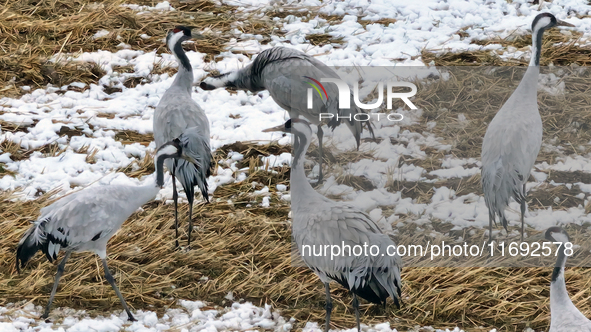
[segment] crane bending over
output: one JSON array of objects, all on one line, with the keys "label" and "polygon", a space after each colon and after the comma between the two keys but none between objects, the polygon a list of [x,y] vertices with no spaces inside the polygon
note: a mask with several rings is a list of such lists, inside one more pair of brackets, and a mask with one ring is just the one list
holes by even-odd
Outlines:
[{"label": "crane bending over", "polygon": [[[401,284],[400,270],[403,263],[398,255],[386,255],[388,246],[395,246],[394,242],[376,225],[366,213],[358,210],[346,203],[333,201],[316,192],[308,182],[304,170],[305,154],[309,146],[312,133],[308,122],[302,119],[292,118],[282,125],[264,130],[264,132],[278,131],[294,134],[294,156],[290,174],[291,208],[293,213],[292,234],[303,260],[325,285],[326,297],[326,320],[325,331],[329,330],[332,302],[329,285],[330,280],[335,281],[351,291],[358,331],[360,331],[359,305],[358,296],[370,302],[385,305],[388,297],[392,298],[396,306],[400,308]],[[309,251],[310,255],[306,255],[306,249],[317,246],[322,247],[335,245],[352,247],[365,244],[378,246],[382,255],[359,255],[343,254],[333,258],[327,255],[316,256]]]},{"label": "crane bending over", "polygon": [[110,185],[87,188],[64,197],[48,206],[41,209],[40,216],[25,233],[18,244],[16,254],[16,267],[18,272],[40,249],[51,263],[56,260],[60,250],[64,250],[65,254],[58,267],[50,297],[42,318],[47,318],[57,289],[60,278],[64,271],[66,262],[72,252],[79,252],[90,251],[95,253],[101,258],[105,276],[120,300],[131,322],[135,320],[116,284],[107,264],[106,246],[110,238],[117,232],[128,217],[144,204],[154,199],[164,184],[163,173],[163,165],[165,160],[169,158],[186,160],[192,162],[196,162],[190,151],[182,150],[187,145],[182,142],[192,138],[183,134],[180,138],[164,145],[156,152],[155,161],[155,181],[142,186]]},{"label": "crane bending over", "polygon": [[489,241],[492,241],[492,225],[498,215],[501,223],[508,233],[505,210],[512,196],[521,206],[521,238],[523,242],[526,187],[525,187],[541,146],[543,129],[537,102],[537,90],[542,42],[543,34],[545,30],[555,26],[573,26],[573,25],[556,19],[552,14],[542,13],[535,17],[532,24],[532,54],[528,69],[517,88],[491,121],[484,136],[481,155],[482,164],[481,181],[486,205],[489,211]]},{"label": "crane bending over", "polygon": [[191,244],[192,220],[192,210],[195,193],[193,187],[198,186],[204,199],[209,202],[207,178],[210,174],[210,168],[212,156],[210,148],[210,130],[208,118],[203,110],[191,97],[192,90],[193,74],[191,64],[182,47],[182,42],[193,38],[203,38],[199,35],[192,35],[190,27],[178,26],[168,33],[166,41],[168,47],[176,58],[179,64],[177,75],[171,86],[165,93],[156,108],[153,120],[153,129],[156,146],[160,147],[167,142],[179,137],[188,128],[192,128],[194,136],[198,136],[197,145],[186,147],[192,150],[198,162],[193,164],[182,159],[168,160],[164,163],[173,177],[173,196],[175,213],[175,247],[178,248],[178,194],[176,186],[176,178],[180,182],[186,194],[189,206],[188,248]]},{"label": "crane bending over", "polygon": [[574,305],[568,294],[565,283],[564,271],[567,258],[565,244],[570,241],[568,234],[561,227],[550,227],[545,234],[545,238],[549,241],[562,243],[559,248],[557,261],[553,271],[550,287],[550,300],[551,322],[549,332],[570,332],[574,331],[585,332],[591,332],[591,321],[584,316]]},{"label": "crane bending over", "polygon": [[[376,138],[369,120],[369,115],[357,118],[357,114],[364,113],[354,102],[353,94],[350,94],[350,108],[339,108],[338,90],[336,84],[322,84],[317,81],[326,78],[341,79],[336,72],[315,58],[295,49],[280,47],[275,47],[261,52],[252,63],[241,70],[207,78],[201,82],[200,87],[205,90],[211,90],[222,87],[231,87],[256,92],[267,89],[274,101],[281,107],[289,112],[291,118],[305,117],[310,123],[318,126],[317,133],[319,144],[319,171],[318,184],[322,181],[323,148],[322,144],[323,132],[321,125],[325,122],[332,130],[344,120],[355,138],[357,147],[359,149],[363,121],[367,122],[367,127],[372,137]],[[312,109],[308,108],[308,90],[311,84],[315,84],[322,88],[325,98],[317,87],[318,95],[313,94],[314,101]]]}]

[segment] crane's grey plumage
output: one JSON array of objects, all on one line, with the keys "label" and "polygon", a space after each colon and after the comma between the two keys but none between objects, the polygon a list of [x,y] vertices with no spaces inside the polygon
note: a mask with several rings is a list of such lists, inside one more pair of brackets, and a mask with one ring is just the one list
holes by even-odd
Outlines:
[{"label": "crane's grey plumage", "polygon": [[569,242],[570,242],[568,235],[561,227],[551,227],[546,231],[545,236],[546,240],[553,242],[559,242],[563,243],[560,247],[557,257],[557,261],[552,274],[552,278],[550,288],[550,299],[551,321],[549,332],[571,332],[575,331],[582,332],[591,332],[591,321],[584,316],[574,305],[568,294],[565,283],[564,271],[567,258],[564,243]]},{"label": "crane's grey plumage", "polygon": [[176,187],[176,178],[180,182],[186,194],[189,204],[189,212],[188,247],[191,243],[192,219],[192,210],[194,198],[194,187],[198,186],[204,199],[209,202],[207,178],[210,174],[211,159],[209,122],[205,113],[197,103],[191,98],[193,78],[193,71],[189,60],[182,47],[182,42],[198,35],[192,35],[189,27],[178,26],[167,34],[167,46],[175,56],[179,64],[178,73],[170,88],[165,92],[154,113],[153,127],[156,146],[160,147],[167,142],[179,137],[183,132],[187,139],[185,149],[192,153],[197,162],[191,163],[185,160],[168,160],[164,163],[173,176],[173,197],[175,209],[175,229],[176,239],[175,246],[178,247],[178,193]]},{"label": "crane's grey plumage", "polygon": [[[319,182],[322,181],[322,159],[323,155],[322,144],[323,132],[321,126],[323,122],[320,117],[321,112],[325,123],[332,129],[344,121],[354,136],[358,147],[359,147],[363,121],[356,121],[354,117],[357,113],[365,113],[355,105],[352,93],[350,99],[350,108],[339,109],[338,90],[335,84],[325,82],[321,87],[327,98],[323,99],[321,92],[313,94],[313,107],[308,110],[307,97],[307,92],[310,87],[309,83],[313,83],[324,78],[340,78],[336,72],[315,58],[295,49],[280,47],[275,47],[261,52],[252,63],[241,70],[207,78],[199,86],[206,91],[222,87],[231,87],[256,92],[264,90],[268,90],[274,101],[281,107],[289,112],[291,118],[297,118],[302,116],[312,123],[318,126],[319,151],[320,155]],[[371,123],[367,121],[367,128],[375,139]],[[364,116],[357,120],[365,120]]]},{"label": "crane's grey plumage", "polygon": [[[329,281],[336,281],[353,293],[353,306],[355,310],[358,330],[360,326],[358,296],[377,304],[385,304],[388,297],[392,298],[395,304],[399,306],[401,291],[401,282],[400,271],[402,264],[399,256],[386,255],[388,246],[396,246],[390,237],[382,232],[366,213],[358,210],[346,203],[333,201],[316,192],[307,181],[304,171],[305,154],[309,146],[312,132],[308,123],[302,119],[290,119],[283,125],[264,131],[281,131],[294,134],[294,157],[291,170],[290,180],[292,219],[292,234],[303,260],[319,277],[325,285],[327,301],[326,308],[326,322],[325,331],[329,329],[332,301],[330,296]],[[321,247],[341,244],[351,246],[367,244],[368,246],[377,245],[382,255],[356,255],[349,253],[332,258],[328,255],[306,254],[305,245]]]},{"label": "crane's grey plumage", "polygon": [[18,244],[16,255],[16,267],[18,272],[38,250],[42,251],[50,262],[56,260],[60,250],[64,250],[66,254],[58,266],[55,280],[48,304],[42,317],[47,318],[58,286],[59,280],[64,270],[66,262],[72,252],[90,251],[95,253],[101,258],[106,278],[118,296],[131,321],[135,320],[117,286],[109,270],[106,260],[107,256],[106,251],[107,242],[120,228],[125,220],[141,206],[154,199],[164,183],[163,178],[163,164],[166,158],[193,160],[191,156],[183,153],[182,146],[183,136],[177,140],[165,144],[157,152],[155,158],[156,163],[155,181],[142,186],[112,185],[93,187],[87,188],[64,197],[50,205],[40,210],[40,216],[26,232]]},{"label": "crane's grey plumage", "polygon": [[556,25],[573,26],[565,22],[559,21],[551,14],[543,13],[536,16],[532,24],[532,54],[528,69],[517,88],[495,116],[489,125],[484,137],[481,156],[482,164],[481,179],[485,201],[489,212],[489,241],[492,241],[492,226],[498,216],[503,227],[507,230],[507,222],[504,209],[508,206],[511,196],[519,203],[521,208],[521,237],[523,241],[526,187],[525,186],[541,146],[543,129],[537,102],[537,88],[543,31]]}]

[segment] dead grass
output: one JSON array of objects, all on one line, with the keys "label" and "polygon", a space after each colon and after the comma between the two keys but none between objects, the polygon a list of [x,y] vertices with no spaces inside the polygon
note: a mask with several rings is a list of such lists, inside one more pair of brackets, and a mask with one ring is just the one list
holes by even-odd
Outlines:
[{"label": "dead grass", "polygon": [[[134,309],[155,309],[149,306],[154,305],[160,313],[179,299],[207,299],[218,305],[226,304],[224,297],[231,289],[235,296],[258,304],[273,303],[285,316],[298,318],[297,328],[306,320],[322,321],[324,300],[322,285],[308,269],[290,266],[290,224],[286,223],[289,206],[275,201],[274,208],[264,209],[244,204],[228,204],[228,200],[240,203],[247,191],[254,179],[248,179],[247,185],[237,184],[220,187],[214,195],[214,202],[206,205],[200,204],[195,206],[196,241],[191,251],[173,251],[173,222],[171,206],[155,202],[147,204],[142,212],[135,213],[111,241],[109,247],[111,267],[124,295]],[[419,324],[446,327],[460,326],[474,332],[474,326],[501,327],[507,331],[520,331],[527,326],[537,329],[548,328],[549,268],[405,268],[403,272],[404,288],[404,305],[399,311],[391,304],[385,312],[373,305],[362,305],[364,323],[374,323],[388,320],[399,329],[409,328]],[[0,305],[15,301],[30,300],[37,304],[46,304],[56,268],[40,255],[36,256],[19,276],[14,269],[14,249],[19,238],[37,215],[40,208],[50,202],[47,195],[30,202],[11,202],[4,193],[0,202]],[[118,301],[103,276],[95,256],[87,253],[75,255],[68,265],[56,298],[55,305],[86,309],[93,316],[120,309]],[[591,312],[589,284],[591,279],[591,269],[567,269],[567,284],[575,305],[585,313]],[[335,307],[333,314],[333,327],[341,328],[354,326],[349,294],[335,285],[333,292]],[[186,216],[186,205],[182,203],[180,215]],[[503,287],[499,287],[499,280],[503,280]]]},{"label": "dead grass", "polygon": [[375,185],[368,179],[364,176],[356,176],[349,174],[341,174],[336,176],[336,182],[339,184],[343,184],[351,187],[356,190],[369,191],[376,189]]},{"label": "dead grass", "polygon": [[[309,270],[292,266],[290,258],[290,224],[286,221],[290,205],[278,200],[275,184],[289,185],[289,168],[262,164],[261,156],[290,152],[290,147],[242,142],[222,147],[216,151],[215,162],[225,158],[230,150],[245,155],[238,168],[247,168],[248,180],[217,187],[212,204],[197,204],[194,210],[195,240],[192,251],[173,251],[173,206],[152,202],[131,217],[109,244],[110,266],[124,295],[134,309],[158,309],[160,314],[178,299],[208,300],[217,305],[227,304],[224,298],[228,292],[256,304],[271,303],[285,316],[298,318],[297,328],[303,327],[301,321],[324,321],[323,286]],[[167,29],[178,23],[224,32],[219,36],[185,46],[207,54],[205,61],[211,60],[223,50],[230,37],[226,32],[234,28],[237,17],[232,7],[214,5],[208,0],[170,1],[178,11],[141,16],[120,6],[123,1],[101,1],[94,5],[84,0],[20,0],[6,3],[0,12],[0,93],[9,96],[21,95],[18,86],[62,85],[75,81],[95,84],[104,73],[99,66],[68,63],[51,64],[47,61],[52,55],[97,50],[115,50],[122,41],[136,49],[165,51],[161,41]],[[364,324],[391,321],[391,326],[403,330],[420,324],[448,328],[459,326],[470,331],[487,331],[494,326],[504,331],[521,331],[526,327],[547,330],[549,323],[549,290],[550,268],[404,268],[403,308],[397,311],[391,303],[385,312],[372,305],[362,304]],[[453,69],[448,81],[433,79],[412,101],[424,111],[422,122],[407,129],[424,132],[428,121],[438,122],[432,131],[451,145],[455,157],[479,157],[483,133],[493,116],[515,87],[517,73],[511,68],[500,69],[492,75],[482,75],[484,69]],[[49,194],[25,203],[10,201],[10,193],[0,193],[0,304],[24,300],[44,305],[48,298],[56,267],[37,254],[20,276],[14,269],[14,251],[17,242],[41,208],[49,203]],[[540,110],[544,119],[544,142],[562,146],[565,154],[589,152],[575,149],[591,140],[589,128],[591,82],[585,76],[567,79],[568,100],[540,92]],[[85,309],[93,316],[120,309],[120,304],[103,276],[96,257],[87,253],[75,255],[68,264],[54,305]],[[434,188],[445,186],[455,190],[457,195],[480,193],[479,176],[469,178],[444,180],[433,183],[391,181],[387,187],[423,204],[430,201]],[[574,45],[574,38],[568,38],[554,30],[545,41],[542,63],[591,65],[590,50]],[[436,55],[425,50],[423,57],[426,63],[433,61],[438,65],[488,65],[521,66],[527,63],[522,60],[504,61],[489,51]],[[546,187],[530,193],[530,205],[563,208],[583,203],[576,197],[578,187]],[[566,271],[567,285],[574,303],[584,313],[591,317],[590,269],[574,268]],[[347,291],[334,285],[333,328],[352,328],[354,320]],[[238,29],[267,37],[277,32],[273,23],[265,19],[239,20],[244,23]],[[134,178],[154,172],[153,160],[148,156],[119,171]],[[325,148],[325,160],[329,167],[369,157],[351,152],[337,154]],[[403,159],[429,170],[439,169],[441,154],[430,150],[426,159]],[[373,185],[364,178],[343,174],[336,181],[361,190],[371,190]],[[148,144],[153,137],[120,131],[115,138],[125,144]],[[590,182],[577,173],[552,171],[547,179],[559,182]],[[0,150],[12,153],[13,161],[28,158],[33,151],[25,151],[15,143],[1,142]],[[494,43],[521,48],[528,45],[529,35],[517,39],[481,41],[482,45]],[[260,208],[261,197],[252,194],[267,185],[271,193],[272,208]],[[316,45],[339,42],[326,34],[308,35],[310,42]],[[0,121],[3,131],[26,131],[29,127]],[[47,155],[59,155],[61,150],[56,144],[36,149]],[[268,17],[305,16],[302,12],[285,9]],[[129,88],[142,83],[145,78],[131,77],[123,84]],[[435,220],[432,224],[436,230],[448,232],[450,224]],[[69,137],[81,134],[78,130],[64,126],[60,133]],[[102,28],[111,32],[106,37],[95,40],[91,37]],[[309,156],[312,161],[318,157],[316,145],[312,145]],[[156,5],[155,0],[133,0],[137,4]],[[153,72],[161,73],[173,70],[156,65]],[[541,152],[543,160],[555,157],[551,152]],[[186,216],[187,204],[181,204],[180,216]],[[0,163],[0,175],[11,174]],[[385,20],[365,23],[391,24],[396,22]],[[96,151],[80,151],[88,154],[91,162]],[[323,17],[337,23],[342,17]],[[120,72],[129,72],[130,68],[116,68]],[[460,113],[466,117],[466,122],[458,119]],[[139,38],[144,33],[150,35],[149,39]],[[474,93],[462,94],[468,87]],[[185,232],[186,217],[181,220]],[[97,115],[112,118],[113,114]]]},{"label": "dead grass", "polygon": [[28,128],[29,128],[35,125],[35,122],[31,123],[33,124],[16,123],[0,120],[0,127],[2,131],[13,132],[28,132]]},{"label": "dead grass", "polygon": [[115,140],[119,141],[125,145],[129,144],[138,143],[147,147],[154,139],[152,134],[141,134],[137,132],[133,131],[118,131],[115,135]]},{"label": "dead grass", "polygon": [[[420,85],[413,103],[423,110],[420,124],[411,126],[409,130],[419,132],[430,132],[443,139],[442,143],[451,145],[451,154],[460,158],[479,158],[484,134],[489,123],[517,86],[524,72],[524,68],[514,67],[449,67],[440,69],[451,76],[446,81],[438,78],[415,83]],[[561,67],[565,76],[562,80],[565,85],[564,93],[552,94],[545,91],[538,91],[538,104],[544,127],[543,144],[559,149],[561,155],[583,154],[589,151],[588,143],[591,139],[591,131],[585,129],[591,121],[591,101],[590,80],[587,73],[579,73],[575,67]],[[557,156],[557,152],[542,148],[537,161],[551,161]],[[542,73],[558,73],[556,69],[542,68]],[[435,126],[430,130],[426,129],[429,122],[435,122]]]},{"label": "dead grass", "polygon": [[[147,204],[142,212],[135,213],[109,244],[110,265],[124,294],[134,309],[157,310],[160,315],[178,299],[209,299],[211,305],[228,305],[225,295],[231,290],[236,298],[251,301],[256,304],[271,303],[285,316],[297,318],[296,328],[303,328],[302,322],[310,320],[320,322],[324,319],[324,299],[322,285],[308,269],[292,265],[290,255],[290,224],[286,221],[290,205],[279,200],[275,188],[276,184],[289,184],[289,168],[283,167],[266,170],[260,160],[261,156],[289,151],[289,147],[274,144],[260,145],[255,142],[241,142],[222,147],[217,151],[216,160],[223,160],[231,150],[244,154],[243,167],[248,167],[248,180],[217,187],[211,204],[197,203],[195,207],[195,244],[191,251],[173,251],[173,206],[155,202]],[[521,331],[526,327],[547,329],[549,321],[549,290],[550,268],[415,268],[403,268],[403,307],[398,311],[391,303],[385,311],[373,305],[362,304],[363,322],[368,324],[389,321],[401,331],[421,324],[451,328],[457,326],[472,331],[488,330],[494,326],[507,331]],[[14,249],[18,240],[42,207],[49,203],[49,194],[28,202],[12,202],[7,192],[0,199],[0,305],[23,300],[42,305],[47,301],[56,268],[38,254],[19,276],[14,269]],[[97,265],[97,258],[87,253],[75,255],[68,265],[56,298],[56,305],[84,309],[94,316],[120,309],[118,301]],[[423,204],[429,200],[434,188],[444,186],[455,190],[458,195],[479,192],[479,179],[477,175],[470,178],[442,180],[434,183],[391,181],[387,187]],[[589,283],[591,272],[587,269],[567,269],[567,284],[574,302],[584,313],[591,313]],[[332,327],[349,329],[354,323],[349,294],[335,284],[332,291],[335,302]],[[555,187],[531,193],[533,201],[545,196],[544,206],[571,204],[554,202],[554,197],[573,196],[574,192]],[[401,217],[414,230],[402,228],[400,234],[412,234],[400,244],[419,243],[425,239],[425,230],[421,230],[408,218]],[[148,157],[136,163],[138,167],[120,170],[135,178],[153,172],[153,161]],[[342,175],[339,181],[362,190],[370,190],[362,177]],[[261,197],[252,194],[265,186],[270,187],[272,208],[260,208]],[[452,224],[434,220],[429,229],[450,234],[450,240],[463,234],[450,232]],[[575,180],[577,176],[566,172],[553,172],[548,175],[557,181]],[[584,227],[576,229],[577,239],[588,236]],[[181,204],[180,216],[186,216],[187,204]],[[472,239],[483,237],[483,230],[476,230]],[[334,161],[342,159],[337,154]]]},{"label": "dead grass", "polygon": [[[0,12],[0,27],[2,50],[0,57],[0,90],[6,95],[18,96],[23,92],[15,87],[26,85],[40,87],[49,83],[60,86],[76,81],[87,83],[96,83],[105,72],[96,65],[88,64],[78,64],[62,61],[55,63],[48,61],[50,57],[68,53],[102,50],[117,51],[119,43],[126,43],[136,49],[165,51],[165,46],[162,42],[167,30],[178,24],[189,25],[201,30],[207,28],[227,32],[236,20],[233,11],[226,6],[219,7],[208,1],[199,1],[183,5],[184,11],[159,12],[155,15],[140,15],[128,8],[122,7],[123,0],[107,0],[91,3],[84,0],[67,1],[63,0],[42,1],[32,0],[8,1]],[[230,37],[222,36],[200,40],[185,47],[212,55],[219,54]],[[94,40],[94,34],[103,29],[109,31],[109,35]],[[260,26],[256,32],[260,33],[269,26]],[[249,27],[255,28],[258,21],[248,23]],[[147,39],[140,38],[143,33],[151,37]]]},{"label": "dead grass", "polygon": [[244,158],[237,163],[236,167],[240,168],[249,167],[257,167],[264,166],[261,158],[262,156],[279,155],[282,153],[291,153],[291,146],[283,146],[276,143],[278,142],[273,142],[264,145],[253,142],[243,141],[245,142],[237,142],[225,145],[216,150],[216,154],[217,158],[226,158],[231,151],[241,153]]},{"label": "dead grass", "polygon": [[54,142],[49,143],[34,149],[26,149],[22,148],[20,144],[9,140],[3,140],[0,144],[0,151],[7,153],[11,153],[10,158],[14,161],[18,161],[22,160],[27,159],[35,152],[40,152],[46,157],[54,157],[58,156],[65,151],[65,148],[60,148],[58,144]]},{"label": "dead grass", "polygon": [[553,181],[557,183],[570,183],[570,184],[579,182],[586,183],[591,183],[591,174],[580,171],[576,171],[572,172],[560,171],[552,170],[548,172],[548,182]]},{"label": "dead grass", "polygon": [[401,191],[402,197],[410,197],[418,204],[425,204],[430,202],[436,188],[445,187],[454,190],[456,197],[473,193],[477,195],[482,195],[482,191],[480,183],[480,173],[471,177],[457,178],[442,179],[435,182],[414,181],[401,181],[396,179],[392,179],[387,182],[385,187],[388,191],[393,192]]},{"label": "dead grass", "polygon": [[6,168],[6,164],[2,163],[0,163],[0,176],[3,177],[6,175],[10,176],[14,176],[18,173],[16,173]]},{"label": "dead grass", "polygon": [[[574,64],[583,66],[587,66],[591,64],[591,48],[576,45],[582,35],[580,32],[572,31],[564,33],[557,29],[551,29],[544,34],[544,38],[540,63],[544,67],[551,63],[557,66],[564,66]],[[429,63],[432,61],[438,66],[523,66],[528,64],[529,58],[504,60],[494,51],[480,50],[476,51],[452,53],[453,52],[435,52],[425,49],[422,53],[422,58],[425,63]],[[525,47],[531,45],[531,34],[524,35],[511,35],[505,39],[492,39],[476,41],[473,43],[484,46],[492,44],[499,44],[505,47],[510,46],[526,51]],[[467,36],[461,31],[457,33],[462,37]]]},{"label": "dead grass", "polygon": [[570,189],[565,186],[561,186],[543,185],[528,194],[529,209],[547,209],[551,206],[553,210],[567,209],[573,207],[583,206],[585,200],[576,196],[584,192],[577,185],[573,185]]},{"label": "dead grass", "polygon": [[314,34],[310,34],[306,35],[306,39],[313,45],[318,46],[322,46],[328,44],[342,44],[344,38],[342,37],[335,37],[329,34],[325,33],[318,33]]}]

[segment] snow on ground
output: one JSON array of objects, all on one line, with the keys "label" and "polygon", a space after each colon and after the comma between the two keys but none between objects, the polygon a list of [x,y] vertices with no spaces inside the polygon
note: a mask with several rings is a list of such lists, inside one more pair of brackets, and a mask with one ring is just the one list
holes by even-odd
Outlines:
[{"label": "snow on ground", "polygon": [[[245,55],[234,51],[247,51],[254,54],[273,46],[293,47],[311,54],[330,66],[425,66],[420,56],[423,49],[451,52],[475,50],[495,50],[504,58],[529,57],[528,49],[505,48],[497,44],[478,46],[473,41],[526,33],[534,16],[544,10],[574,25],[583,35],[578,43],[584,46],[591,36],[591,21],[588,17],[591,7],[586,0],[559,0],[535,6],[526,0],[447,0],[433,0],[411,3],[402,0],[284,1],[223,0],[219,3],[264,11],[280,8],[284,2],[294,8],[322,5],[321,13],[332,15],[344,15],[342,22],[330,24],[320,16],[306,20],[292,15],[276,20],[285,33],[284,37],[274,36],[266,46],[260,43],[261,36],[245,34],[236,29],[236,38],[214,62],[205,62],[203,53],[188,52],[197,84],[212,68],[224,72],[242,67],[250,61]],[[11,155],[0,151],[0,161],[8,171],[16,174],[0,177],[0,190],[15,190],[22,193],[24,199],[33,199],[41,192],[62,188],[60,195],[84,186],[114,183],[139,184],[152,178],[136,179],[114,171],[138,161],[154,151],[154,145],[124,144],[114,139],[117,131],[132,131],[142,134],[151,134],[154,109],[173,78],[166,74],[152,74],[155,65],[177,67],[172,55],[126,49],[113,53],[104,51],[68,56],[68,60],[98,64],[108,72],[97,84],[74,83],[67,86],[33,90],[29,87],[21,87],[28,93],[18,99],[0,98],[0,120],[31,127],[26,130],[11,132],[0,127],[0,141],[11,141],[25,149],[35,149],[54,142],[66,151],[56,157],[49,157],[38,151],[23,160],[13,160]],[[420,116],[420,110],[405,113],[405,122],[376,127],[376,137],[385,138],[381,143],[362,143],[361,151],[372,151],[378,161],[362,160],[348,165],[344,172],[367,177],[377,188],[372,191],[360,193],[345,185],[338,185],[334,177],[329,177],[320,189],[323,194],[339,195],[367,211],[384,226],[396,218],[382,218],[381,206],[396,206],[396,214],[412,214],[422,219],[437,218],[461,227],[488,225],[488,215],[483,198],[473,194],[458,196],[448,187],[437,188],[430,203],[420,204],[384,189],[388,173],[401,181],[429,181],[427,175],[443,178],[467,177],[479,172],[478,160],[444,159],[440,169],[429,172],[412,164],[400,164],[400,157],[425,158],[424,146],[443,151],[451,150],[432,134],[411,132],[404,127]],[[126,326],[124,314],[106,318],[86,319],[83,313],[69,313],[61,324],[47,324],[37,320],[39,309],[27,306],[20,311],[0,307],[0,331],[84,331],[90,326],[99,331],[119,331],[123,325],[129,331],[157,331],[175,327],[182,331],[268,328],[289,331],[292,322],[271,311],[271,307],[259,308],[247,303],[217,310],[199,310],[204,304],[197,302],[182,302],[179,308],[171,309],[162,318],[151,312],[137,312],[140,322]],[[262,133],[259,129],[275,126],[285,121],[287,114],[270,97],[268,92],[231,94],[223,89],[206,92],[197,87],[192,96],[205,111],[210,121],[212,150],[237,141],[267,141],[280,138],[277,134]],[[563,210],[535,210],[526,215],[526,222],[537,230],[559,223],[591,221],[582,206]],[[208,178],[211,193],[220,184],[244,180],[244,175],[237,176],[235,163],[243,156],[236,154],[219,164],[218,175]],[[540,170],[562,170],[591,172],[590,156],[557,158],[557,163],[535,165]],[[343,45],[312,46],[305,37],[314,33],[324,33],[343,38]],[[167,1],[154,7],[127,5],[142,14],[157,10],[174,10]],[[122,85],[128,77],[143,77],[146,81],[132,89]],[[81,131],[84,135],[70,138],[58,134],[63,126]],[[272,166],[289,162],[289,154],[265,158]],[[507,211],[511,223],[517,223],[518,206],[514,202]],[[169,181],[158,199],[168,199],[173,195]],[[387,323],[374,326],[370,331],[391,331]],[[133,66],[133,73],[119,73],[116,66]],[[93,162],[87,161],[87,153],[97,149]],[[533,172],[537,180],[545,181],[545,173]],[[381,18],[392,19],[386,24],[370,23]],[[121,92],[107,93],[105,87],[120,88]],[[319,330],[318,325],[310,323],[305,330]],[[111,32],[102,30],[93,37],[100,38]],[[289,200],[289,192],[282,188],[283,199]],[[588,185],[580,184],[586,193],[591,192]],[[280,144],[289,144],[289,138],[282,138]],[[334,144],[340,143],[337,129]],[[467,37],[457,34],[462,29]]]},{"label": "snow on ground", "polygon": [[[141,134],[151,133],[153,110],[173,79],[167,74],[149,74],[156,64],[177,67],[172,55],[124,49],[115,53],[100,51],[67,58],[73,61],[98,63],[108,72],[105,76],[82,92],[68,90],[72,87],[83,87],[83,83],[74,83],[67,86],[33,90],[18,99],[0,98],[0,120],[32,127],[25,131],[0,131],[0,139],[14,142],[26,149],[34,149],[54,142],[68,150],[57,157],[44,157],[41,152],[33,152],[28,160],[13,161],[9,155],[2,154],[1,159],[15,176],[7,175],[0,179],[0,190],[20,190],[28,199],[61,186],[64,194],[76,187],[95,183],[108,185],[115,177],[122,183],[140,183],[137,179],[124,179],[110,173],[119,168],[126,167],[154,150],[153,144],[146,147],[139,144],[124,145],[114,139],[117,130],[135,131]],[[345,16],[342,23],[331,25],[319,17],[303,22],[301,17],[288,16],[281,21],[285,37],[274,36],[268,45],[260,45],[257,37],[240,33],[239,38],[248,40],[258,51],[274,46],[294,47],[314,55],[326,64],[342,66],[423,65],[419,52],[426,48],[453,52],[483,48],[470,42],[495,36],[504,37],[517,31],[524,33],[540,7],[524,0],[508,3],[504,0],[470,1],[447,1],[431,0],[424,4],[410,4],[406,1],[381,1],[351,0],[340,2],[326,1],[320,12]],[[256,140],[267,141],[278,137],[252,129],[275,126],[286,119],[286,112],[273,102],[266,91],[256,94],[241,92],[233,95],[222,89],[207,92],[197,88],[193,96],[209,116],[212,135],[212,149],[238,141]],[[391,126],[377,131],[378,137],[399,136],[410,143],[403,145],[380,146],[380,155],[388,157],[425,155],[420,146],[444,147],[434,138],[404,131],[404,126]],[[551,12],[577,26],[577,30],[584,32],[581,41],[589,37],[591,20],[578,19],[590,11],[591,7],[583,1],[563,0],[544,5],[543,10]],[[246,56],[228,51],[221,54],[215,63],[204,62],[202,53],[188,52],[194,71],[196,84],[206,75],[206,70],[216,69],[223,72],[241,67],[250,61]],[[304,38],[310,33],[325,33],[344,38],[344,45],[311,46]],[[476,173],[476,169],[464,171],[459,167],[448,170],[435,171],[434,175],[445,177],[467,176]],[[419,181],[422,171],[419,167],[404,166],[402,180]],[[218,184],[233,181],[231,171],[209,178],[211,192]],[[174,10],[167,1],[154,7],[140,6],[135,9],[141,14],[154,10]],[[122,84],[128,77],[144,77],[148,82],[128,89]],[[69,138],[58,134],[63,126],[81,131],[86,135]],[[388,17],[397,21],[387,24],[369,24],[364,28],[359,22]],[[88,163],[80,150],[89,151],[98,150],[93,163]],[[134,73],[118,73],[117,66],[134,66]],[[301,2],[287,2],[292,6],[320,5],[312,0]],[[591,169],[586,158],[581,157],[583,163],[577,162],[582,169]],[[456,32],[462,28],[470,36],[461,40]],[[123,91],[107,94],[104,87],[119,88]],[[276,2],[263,3],[261,8],[276,8]],[[387,166],[396,164],[392,159]],[[247,1],[241,3],[246,6],[251,4]],[[102,31],[97,38],[108,32]]]},{"label": "snow on ground", "polygon": [[[67,308],[56,308],[49,317],[54,320],[59,319],[59,324],[36,319],[43,311],[42,307],[28,304],[23,307],[0,307],[0,332],[48,332],[52,331],[69,332],[84,332],[88,331],[103,332],[131,331],[136,332],[153,332],[173,330],[183,332],[190,332],[205,331],[209,332],[224,331],[254,331],[262,329],[280,332],[291,331],[295,319],[283,317],[268,304],[263,308],[255,306],[249,302],[240,303],[236,302],[225,308],[207,308],[205,303],[198,301],[188,301],[180,300],[178,308],[168,309],[162,317],[158,317],[156,313],[151,311],[138,311],[134,313],[137,322],[128,322],[126,313],[122,311],[112,314],[108,317],[101,317],[91,318],[83,311],[78,311]],[[387,322],[368,327],[361,323],[363,331],[370,332],[398,332]],[[301,330],[305,332],[312,332],[323,331],[323,327],[310,322]],[[449,330],[431,329],[425,328],[421,331],[444,332],[464,332],[459,329]],[[355,332],[355,329],[339,330],[345,332]]]}]

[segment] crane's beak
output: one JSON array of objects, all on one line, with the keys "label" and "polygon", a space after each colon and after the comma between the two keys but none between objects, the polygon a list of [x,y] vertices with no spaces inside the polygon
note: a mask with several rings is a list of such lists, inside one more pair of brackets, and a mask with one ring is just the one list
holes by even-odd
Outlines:
[{"label": "crane's beak", "polygon": [[280,125],[275,127],[264,129],[263,128],[262,132],[285,132],[285,125],[283,124]]},{"label": "crane's beak", "polygon": [[564,21],[558,20],[557,21],[556,27],[557,26],[574,27],[576,26],[574,25]]}]

